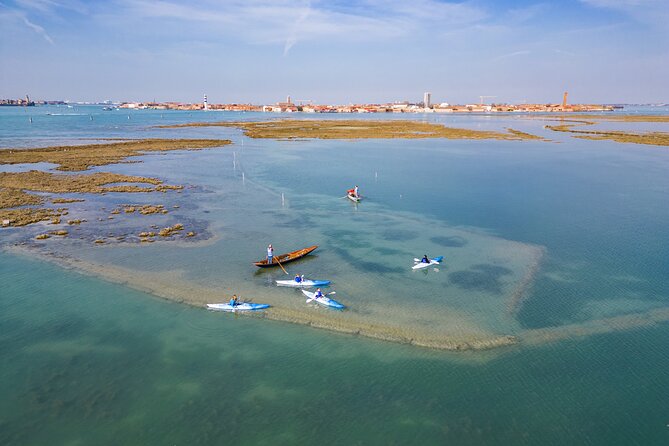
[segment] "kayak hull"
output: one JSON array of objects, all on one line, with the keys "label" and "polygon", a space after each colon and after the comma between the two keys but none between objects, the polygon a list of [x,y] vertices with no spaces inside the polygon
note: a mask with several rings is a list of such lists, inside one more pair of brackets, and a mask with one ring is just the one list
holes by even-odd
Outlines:
[{"label": "kayak hull", "polygon": [[277,286],[282,286],[299,288],[316,287],[327,286],[332,282],[323,280],[314,280],[304,279],[303,281],[298,283],[293,280],[276,280]]},{"label": "kayak hull", "polygon": [[349,194],[347,194],[348,199],[356,203],[358,203],[362,200],[361,199],[359,196],[357,197],[353,195]]},{"label": "kayak hull", "polygon": [[306,290],[302,290],[302,292],[306,297],[312,301],[324,306],[331,308],[338,309],[343,309],[346,307],[338,302],[326,296],[321,297],[317,298],[314,298],[315,292],[311,292]]},{"label": "kayak hull", "polygon": [[415,270],[426,268],[435,265],[439,265],[443,259],[443,255],[435,258],[431,259],[429,263],[424,263],[419,259],[414,258],[415,265],[411,268]]},{"label": "kayak hull", "polygon": [[207,304],[207,308],[212,310],[233,312],[236,311],[255,311],[265,309],[271,306],[268,304],[263,304],[255,303],[246,302],[235,305],[233,308],[229,303]]}]

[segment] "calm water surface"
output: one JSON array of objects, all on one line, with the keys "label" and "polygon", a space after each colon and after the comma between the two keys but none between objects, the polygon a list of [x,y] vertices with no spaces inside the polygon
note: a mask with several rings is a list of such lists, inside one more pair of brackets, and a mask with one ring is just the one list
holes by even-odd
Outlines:
[{"label": "calm water surface", "polygon": [[[669,442],[669,406],[664,389],[669,385],[669,324],[630,323],[669,305],[669,207],[664,205],[669,187],[669,161],[663,148],[577,140],[543,130],[544,121],[477,117],[426,117],[455,125],[486,129],[517,128],[551,138],[559,143],[472,141],[262,141],[245,139],[234,129],[199,128],[165,132],[149,127],[156,123],[255,118],[259,115],[146,111],[104,112],[95,107],[0,110],[0,143],[3,147],[47,145],[105,137],[232,137],[237,144],[228,150],[146,156],[142,165],[105,166],[99,170],[156,175],[170,182],[196,185],[180,200],[193,224],[200,224],[215,237],[213,244],[189,248],[158,244],[136,254],[134,246],[100,250],[74,238],[57,249],[81,259],[151,271],[181,270],[184,280],[214,289],[244,289],[272,299],[291,299],[269,285],[275,273],[255,275],[247,263],[262,252],[266,240],[299,246],[306,238],[322,245],[319,256],[301,266],[307,273],[332,277],[352,316],[384,306],[403,309],[409,296],[440,318],[457,312],[468,330],[520,336],[550,327],[564,330],[564,340],[483,352],[446,353],[327,332],[273,321],[207,312],[156,299],[148,295],[28,257],[4,253],[0,255],[0,444],[411,444],[527,444],[660,445]],[[505,311],[508,295],[525,267],[524,247],[540,247],[545,255],[524,302],[512,318]],[[407,258],[424,253],[445,254],[450,263],[421,277],[406,272]],[[337,197],[355,182],[369,199],[357,207]],[[581,331],[611,317],[624,318],[598,335],[580,336]],[[112,197],[89,197],[88,211],[92,212]],[[478,247],[516,248],[491,257]],[[23,237],[15,232],[2,231],[3,244]],[[382,310],[387,314],[402,322],[405,311]],[[127,200],[153,202],[154,198],[129,196]]]}]

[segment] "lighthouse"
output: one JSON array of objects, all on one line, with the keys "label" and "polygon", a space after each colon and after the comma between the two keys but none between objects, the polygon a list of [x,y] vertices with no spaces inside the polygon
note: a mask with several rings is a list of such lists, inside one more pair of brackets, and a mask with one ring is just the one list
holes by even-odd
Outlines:
[{"label": "lighthouse", "polygon": [[204,94],[204,100],[203,102],[204,110],[208,110],[208,107],[207,96],[208,95]]}]

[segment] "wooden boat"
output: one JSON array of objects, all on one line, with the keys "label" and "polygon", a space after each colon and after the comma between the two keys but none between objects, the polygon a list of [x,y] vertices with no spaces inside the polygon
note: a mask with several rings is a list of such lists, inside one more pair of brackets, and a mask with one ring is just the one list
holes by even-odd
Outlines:
[{"label": "wooden boat", "polygon": [[273,257],[272,263],[267,264],[267,259],[262,260],[254,263],[254,265],[262,268],[273,267],[279,266],[279,262],[282,265],[298,259],[303,257],[307,255],[319,247],[315,245],[307,248],[302,249],[285,254],[278,255]]}]

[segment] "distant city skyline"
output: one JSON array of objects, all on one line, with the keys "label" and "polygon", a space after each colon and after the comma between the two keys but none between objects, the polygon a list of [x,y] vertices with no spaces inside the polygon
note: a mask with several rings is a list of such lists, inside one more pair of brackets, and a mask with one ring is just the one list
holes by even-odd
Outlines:
[{"label": "distant city skyline", "polygon": [[572,103],[634,103],[669,102],[669,9],[666,0],[566,0],[558,2],[480,0],[460,3],[432,0],[344,1],[232,0],[223,2],[208,0],[190,4],[173,1],[115,0],[102,2],[73,0],[0,0],[0,98],[21,98],[81,101],[164,101],[201,102],[206,92],[209,103],[276,103],[290,95],[294,101],[337,104],[406,101],[421,102],[426,91],[432,103],[477,103],[482,95],[491,103],[560,103],[566,90]]}]

